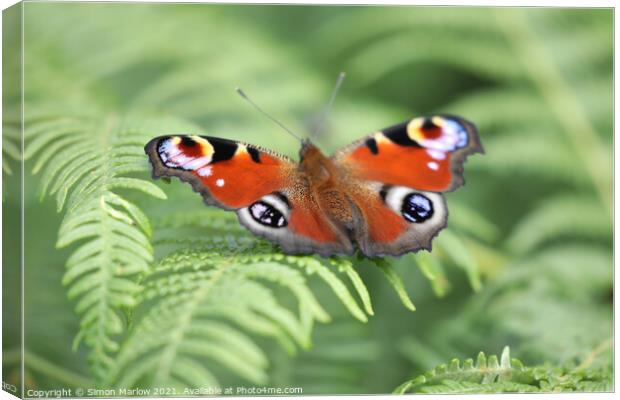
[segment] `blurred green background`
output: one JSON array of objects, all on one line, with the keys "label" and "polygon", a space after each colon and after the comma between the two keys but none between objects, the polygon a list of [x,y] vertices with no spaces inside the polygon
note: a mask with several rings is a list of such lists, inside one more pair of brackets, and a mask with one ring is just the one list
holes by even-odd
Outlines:
[{"label": "blurred green background", "polygon": [[[25,128],[53,114],[60,120],[66,115],[87,114],[130,121],[150,115],[206,134],[251,142],[297,158],[298,144],[240,99],[233,89],[240,85],[254,100],[296,132],[311,132],[340,70],[348,74],[325,129],[315,142],[328,153],[370,132],[423,114],[445,112],[460,115],[476,123],[487,154],[471,157],[465,165],[466,186],[446,196],[450,211],[450,228],[440,234],[435,273],[417,267],[413,255],[392,260],[418,310],[407,311],[381,274],[367,264],[357,266],[374,303],[374,314],[366,324],[355,320],[321,283],[310,281],[310,287],[333,318],[331,323],[315,325],[311,348],[291,355],[269,341],[256,339],[269,358],[267,386],[301,386],[306,394],[389,393],[400,383],[453,358],[473,357],[481,350],[495,355],[507,344],[514,356],[529,364],[577,365],[587,359],[594,366],[611,369],[613,284],[612,279],[612,38],[612,9],[292,6],[25,3]],[[81,321],[61,282],[71,249],[54,249],[63,212],[57,214],[53,199],[38,200],[42,173],[32,174],[36,161],[27,160],[25,197],[26,225],[25,315],[26,383],[29,388],[82,387],[95,384],[88,362],[89,345],[71,349]],[[180,182],[162,186],[169,200],[150,200],[139,194],[127,194],[151,219],[175,211],[200,212],[204,207],[199,197]],[[14,193],[18,178],[14,147],[18,142],[17,103],[3,122],[4,193]],[[5,381],[17,380],[18,329],[4,323]],[[3,197],[4,238],[18,222],[18,205],[13,197]],[[222,384],[239,385],[248,383],[224,368],[210,369]],[[2,248],[9,258],[18,247],[5,242]],[[4,303],[10,306],[18,300],[5,289]],[[167,125],[157,125],[151,136],[166,133]],[[3,275],[19,273],[5,261]],[[18,93],[7,93],[4,98],[19,100]],[[155,245],[157,259],[165,252]],[[99,126],[90,133],[104,136]]]}]

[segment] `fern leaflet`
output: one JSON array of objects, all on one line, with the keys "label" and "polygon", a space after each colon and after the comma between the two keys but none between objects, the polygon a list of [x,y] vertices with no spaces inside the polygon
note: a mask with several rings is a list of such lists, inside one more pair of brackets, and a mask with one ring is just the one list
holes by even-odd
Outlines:
[{"label": "fern leaflet", "polygon": [[612,222],[607,215],[600,212],[600,201],[591,196],[578,196],[568,193],[547,199],[539,206],[523,217],[515,227],[507,242],[510,248],[520,253],[527,253],[544,243],[556,238],[587,237],[605,239],[610,237],[612,230]]},{"label": "fern leaflet", "polygon": [[505,347],[499,360],[494,354],[488,357],[480,351],[475,362],[471,359],[466,359],[462,364],[458,359],[454,359],[448,364],[443,364],[415,378],[404,383],[395,389],[394,393],[398,394],[411,393],[478,393],[535,392],[582,391],[610,391],[612,382],[611,369],[606,366],[588,370],[584,365],[576,367],[569,366],[563,367],[555,367],[547,365],[528,367],[524,366],[522,362],[516,359],[511,359],[509,347]]},{"label": "fern leaflet", "polygon": [[19,129],[17,125],[7,123],[3,128],[2,143],[2,171],[7,174],[13,173],[8,160],[10,158],[14,160],[20,160],[21,158],[20,154],[21,152],[18,146],[18,141],[20,136]]},{"label": "fern leaflet", "polygon": [[[334,267],[352,280],[367,312],[372,311],[367,290],[348,261],[334,259],[326,261],[307,256],[285,256],[269,244],[239,235],[225,234],[218,238],[208,237],[192,243],[192,247],[174,251],[163,258],[145,278],[138,302],[152,305],[143,317],[139,319],[122,347],[115,364],[107,378],[107,382],[122,387],[133,387],[137,382],[171,386],[175,388],[217,386],[218,380],[212,371],[214,363],[253,383],[266,383],[267,356],[250,337],[247,333],[273,337],[291,353],[297,346],[310,347],[310,337],[315,321],[327,322],[330,318],[308,287],[305,276],[316,274],[326,282],[354,316],[365,321],[367,317],[352,296],[348,288],[329,267]],[[295,298],[297,312],[293,311],[277,296],[283,289]]]},{"label": "fern leaflet", "polygon": [[131,173],[144,172],[149,168],[144,159],[141,146],[147,134],[139,130],[127,129],[117,116],[81,115],[36,120],[27,126],[28,144],[25,157],[36,157],[35,172],[44,168],[41,195],[56,195],[57,211],[66,210],[59,232],[57,248],[80,243],[67,261],[63,284],[69,286],[68,297],[77,300],[75,311],[81,316],[81,327],[73,346],[83,340],[90,349],[89,359],[95,376],[101,377],[112,363],[112,355],[119,347],[114,338],[125,329],[121,311],[131,309],[135,304],[135,296],[139,289],[136,280],[138,275],[147,271],[153,256],[150,242],[151,228],[147,217],[138,207],[118,193],[125,189],[137,190],[157,198],[165,198],[165,194],[151,182],[126,176]]}]

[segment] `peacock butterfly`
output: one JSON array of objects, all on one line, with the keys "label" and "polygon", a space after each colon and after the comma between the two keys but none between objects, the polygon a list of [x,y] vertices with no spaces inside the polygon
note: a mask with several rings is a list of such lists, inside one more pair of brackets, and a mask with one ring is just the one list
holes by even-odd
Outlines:
[{"label": "peacock butterfly", "polygon": [[374,133],[347,146],[328,157],[308,140],[303,140],[298,163],[286,157],[253,145],[215,137],[191,135],[162,136],[153,139],[144,147],[153,168],[153,178],[176,176],[191,184],[194,190],[202,195],[207,204],[236,212],[240,223],[252,232],[279,244],[286,254],[317,253],[323,256],[353,253],[357,246],[366,256],[397,255],[422,249],[431,249],[431,241],[447,224],[447,206],[441,192],[452,191],[463,184],[463,163],[468,155],[483,151],[476,129],[473,124],[459,117],[446,114],[413,119]]}]

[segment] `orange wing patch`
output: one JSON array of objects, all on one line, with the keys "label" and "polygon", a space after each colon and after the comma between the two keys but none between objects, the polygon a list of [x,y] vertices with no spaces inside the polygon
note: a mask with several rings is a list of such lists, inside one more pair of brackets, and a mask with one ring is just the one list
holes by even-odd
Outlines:
[{"label": "orange wing patch", "polygon": [[246,207],[261,197],[287,186],[293,164],[283,157],[278,157],[249,145],[219,138],[196,136],[169,136],[153,139],[145,148],[153,166],[153,177],[168,176],[176,176],[191,183],[195,190],[203,194],[208,202],[230,209]]},{"label": "orange wing patch", "polygon": [[306,199],[297,199],[293,201],[294,207],[291,212],[289,224],[292,231],[305,237],[309,238],[318,243],[340,242],[341,238],[336,229],[332,225],[327,218],[316,206]]},{"label": "orange wing patch", "polygon": [[340,164],[356,178],[366,180],[380,182],[384,184],[397,185],[423,190],[440,192],[453,190],[463,184],[463,163],[469,154],[483,152],[475,127],[467,121],[460,118],[448,116],[434,116],[417,118],[373,134],[351,145],[334,155],[333,159]]},{"label": "orange wing patch", "polygon": [[372,181],[376,181],[388,184],[406,186],[428,191],[442,191],[449,187],[452,180],[452,173],[450,168],[451,154],[442,152],[430,152],[423,148],[401,146],[383,139],[377,142],[378,153],[374,154],[368,146],[359,147],[343,160],[344,163],[350,165],[356,176]]},{"label": "orange wing patch", "polygon": [[253,203],[256,199],[280,189],[286,185],[286,171],[280,161],[265,154],[261,156],[261,166],[259,167],[253,162],[249,153],[241,151],[232,159],[205,166],[195,172],[216,200],[233,208],[241,208]]}]

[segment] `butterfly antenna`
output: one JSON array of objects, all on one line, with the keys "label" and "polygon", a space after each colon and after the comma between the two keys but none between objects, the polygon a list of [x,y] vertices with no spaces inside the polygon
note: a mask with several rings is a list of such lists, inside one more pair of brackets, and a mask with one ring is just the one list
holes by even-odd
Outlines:
[{"label": "butterfly antenna", "polygon": [[301,142],[303,142],[302,138],[301,138],[269,114],[258,106],[258,105],[251,100],[241,88],[237,87],[236,90],[239,95],[247,101],[257,110],[262,114],[279,126],[295,138]]},{"label": "butterfly antenna", "polygon": [[319,134],[323,127],[325,123],[335,100],[337,94],[346,76],[345,72],[341,72],[338,76],[336,83],[332,92],[328,103],[322,113],[313,135],[315,137]]}]

